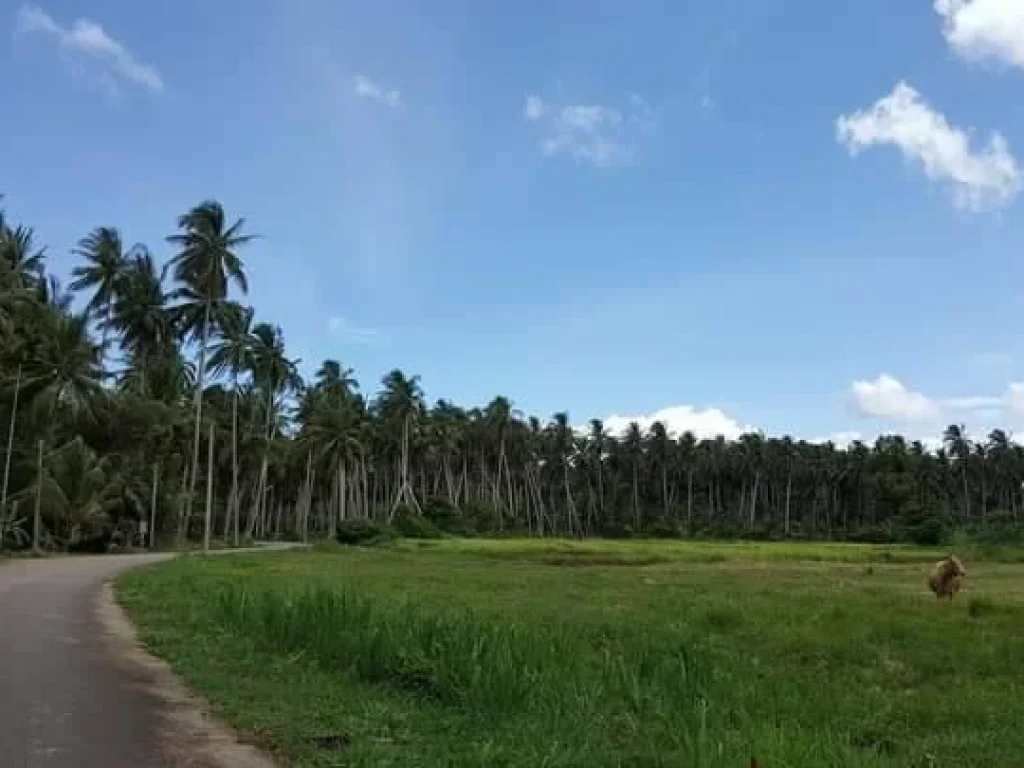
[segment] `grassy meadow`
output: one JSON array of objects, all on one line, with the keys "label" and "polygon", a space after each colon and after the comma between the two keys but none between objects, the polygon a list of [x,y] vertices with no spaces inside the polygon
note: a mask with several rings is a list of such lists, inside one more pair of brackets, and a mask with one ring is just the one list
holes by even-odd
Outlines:
[{"label": "grassy meadow", "polygon": [[869,545],[445,540],[401,541],[379,548],[322,547],[311,550],[211,558],[187,557],[120,577],[119,594],[149,648],[166,659],[243,733],[296,766],[746,766],[756,757],[763,766],[1024,766],[1024,566],[1015,552],[968,552],[966,589],[953,604],[939,603],[926,591],[925,576],[938,551]]}]

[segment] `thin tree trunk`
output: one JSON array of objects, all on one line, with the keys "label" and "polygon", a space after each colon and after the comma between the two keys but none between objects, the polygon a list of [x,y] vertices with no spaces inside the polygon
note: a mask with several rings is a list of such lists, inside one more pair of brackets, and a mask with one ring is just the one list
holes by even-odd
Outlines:
[{"label": "thin tree trunk", "polygon": [[211,540],[212,511],[213,493],[213,467],[214,445],[214,424],[211,422],[209,431],[208,448],[208,464],[206,498],[204,524],[204,543],[203,548],[205,552],[209,552]]},{"label": "thin tree trunk", "polygon": [[205,305],[204,314],[204,319],[199,356],[199,362],[197,374],[197,386],[195,398],[195,412],[192,468],[189,486],[189,492],[186,502],[186,518],[191,518],[192,504],[198,470],[201,418],[206,359],[212,301],[208,300]]},{"label": "thin tree trunk", "polygon": [[347,469],[344,462],[340,466],[339,487],[339,516],[341,520],[347,520],[347,498],[348,494],[347,479]]},{"label": "thin tree trunk", "polygon": [[158,486],[160,466],[160,462],[156,461],[153,466],[153,472],[151,494],[149,530],[149,549],[155,549],[156,537],[155,538],[156,526],[156,512],[158,493]]},{"label": "thin tree trunk", "polygon": [[16,381],[8,432],[3,479],[2,490],[0,490],[0,519],[5,513],[10,471],[13,449],[13,443],[15,432],[16,415],[20,391],[20,387],[22,374],[22,368],[20,364],[17,370]]},{"label": "thin tree trunk", "polygon": [[693,469],[688,467],[687,476],[687,520],[688,526],[692,526],[693,500]]},{"label": "thin tree trunk", "polygon": [[232,516],[233,522],[234,545],[238,548],[240,541],[240,526],[239,521],[240,513],[239,476],[237,427],[238,419],[238,381],[237,372],[233,372],[233,379],[232,432],[232,486],[231,499],[227,513]]},{"label": "thin tree trunk", "polygon": [[38,555],[41,551],[40,545],[41,537],[41,507],[43,472],[43,453],[44,441],[40,438],[38,442],[37,465],[37,476],[36,495],[33,522],[32,551]]},{"label": "thin tree trunk", "polygon": [[668,489],[667,472],[666,468],[662,465],[662,487],[663,509],[663,513],[667,522],[669,516],[669,502]]},{"label": "thin tree trunk", "polygon": [[787,476],[787,482],[785,499],[784,518],[784,532],[788,537],[790,530],[790,517],[791,503],[792,481],[792,472],[790,471]]},{"label": "thin tree trunk", "polygon": [[965,509],[965,518],[969,520],[970,516],[970,502],[966,466],[966,460],[961,472],[964,495]]},{"label": "thin tree trunk", "polygon": [[754,527],[756,519],[756,509],[760,477],[760,472],[756,471],[751,494],[749,523],[751,528]]}]

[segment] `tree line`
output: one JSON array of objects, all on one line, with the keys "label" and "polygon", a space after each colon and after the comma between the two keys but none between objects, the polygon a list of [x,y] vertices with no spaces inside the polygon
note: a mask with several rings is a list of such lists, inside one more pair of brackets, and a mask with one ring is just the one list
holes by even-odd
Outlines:
[{"label": "tree line", "polygon": [[0,214],[0,417],[3,464],[0,491],[0,548],[80,549],[187,539],[334,536],[351,521],[422,523],[451,532],[583,537],[641,535],[939,541],[957,527],[1000,541],[1019,534],[1024,497],[1024,449],[1000,429],[973,441],[961,426],[950,425],[937,452],[895,434],[845,447],[753,433],[731,440],[671,434],[662,422],[613,435],[595,418],[581,430],[564,411],[546,419],[521,415],[503,395],[480,407],[464,407],[442,399],[428,405],[419,378],[397,369],[385,374],[376,393],[363,393],[353,371],[328,358],[307,381],[288,352],[282,330],[246,305],[247,283],[242,254],[252,235],[213,200],[183,213],[167,240],[173,255],[162,265],[145,245],[127,245],[118,229],[101,226],[79,240],[67,289],[47,268],[46,255],[33,230]]}]

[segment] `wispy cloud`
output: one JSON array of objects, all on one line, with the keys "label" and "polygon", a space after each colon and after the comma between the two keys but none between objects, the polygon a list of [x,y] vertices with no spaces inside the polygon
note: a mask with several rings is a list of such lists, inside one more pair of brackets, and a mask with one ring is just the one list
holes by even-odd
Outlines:
[{"label": "wispy cloud", "polygon": [[396,89],[386,89],[364,75],[356,75],[353,79],[353,93],[359,97],[370,100],[393,109],[396,109],[401,106],[401,93]]},{"label": "wispy cloud", "polygon": [[1024,4],[1018,0],[935,0],[934,9],[944,20],[944,35],[952,50],[964,59],[975,61],[989,61],[1024,68]]},{"label": "wispy cloud", "polygon": [[952,184],[955,205],[964,209],[974,211],[1005,206],[1015,198],[1021,189],[1021,173],[1003,135],[994,132],[986,145],[979,149],[972,148],[969,132],[951,125],[945,117],[931,108],[916,90],[903,82],[899,82],[890,95],[883,97],[871,107],[839,118],[836,125],[837,138],[854,156],[862,150],[884,145],[893,145],[909,160],[919,164],[928,178]]},{"label": "wispy cloud", "polygon": [[586,162],[602,168],[623,163],[633,158],[637,148],[636,144],[641,135],[650,132],[656,122],[653,112],[644,100],[636,94],[630,95],[628,108],[624,110],[602,105],[555,105],[545,102],[541,96],[533,94],[527,96],[523,113],[526,120],[543,126],[547,135],[541,139],[540,145],[545,155],[552,156],[566,154],[581,162]]},{"label": "wispy cloud", "polygon": [[379,340],[381,337],[381,332],[376,329],[358,326],[350,322],[346,318],[339,316],[333,316],[328,321],[328,327],[332,334],[336,335],[351,343],[364,344],[369,344]]},{"label": "wispy cloud", "polygon": [[152,92],[161,92],[164,88],[164,81],[156,68],[138,60],[124,44],[109,36],[98,23],[84,18],[77,19],[67,27],[61,25],[39,7],[27,5],[21,8],[17,15],[16,30],[20,33],[46,36],[56,41],[58,49],[62,54],[77,62],[86,61],[92,62],[101,68],[101,81],[114,92],[118,81],[141,86]]}]

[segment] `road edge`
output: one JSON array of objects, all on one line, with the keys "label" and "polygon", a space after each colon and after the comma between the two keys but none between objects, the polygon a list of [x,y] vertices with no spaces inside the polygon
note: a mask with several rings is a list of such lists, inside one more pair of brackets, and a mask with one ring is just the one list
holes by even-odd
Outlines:
[{"label": "road edge", "polygon": [[109,647],[116,662],[129,670],[147,692],[159,701],[160,724],[158,734],[161,746],[171,764],[199,768],[280,768],[281,764],[254,746],[241,742],[236,731],[217,717],[205,697],[187,687],[167,662],[151,654],[140,642],[134,626],[116,598],[114,578],[104,580],[96,600],[96,613],[103,631],[105,644]]}]

